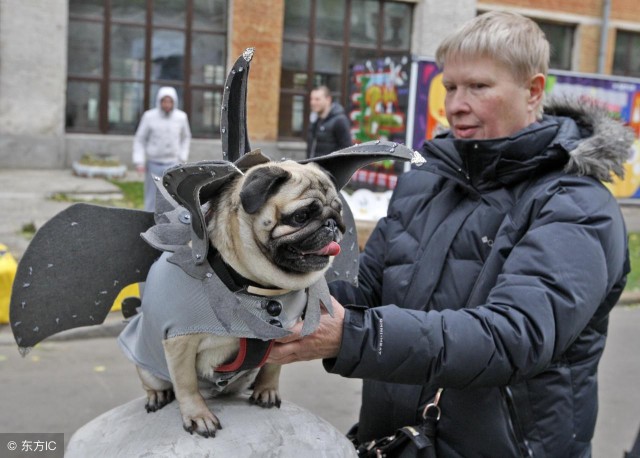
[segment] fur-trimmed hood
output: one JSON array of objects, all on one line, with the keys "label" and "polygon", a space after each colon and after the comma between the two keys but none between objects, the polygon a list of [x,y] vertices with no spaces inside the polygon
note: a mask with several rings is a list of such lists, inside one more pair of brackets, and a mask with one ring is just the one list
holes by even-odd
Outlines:
[{"label": "fur-trimmed hood", "polygon": [[624,179],[624,162],[629,159],[634,138],[632,130],[610,116],[606,110],[595,105],[566,99],[562,100],[558,99],[545,104],[544,115],[573,118],[579,129],[582,139],[576,143],[575,148],[569,151],[569,159],[565,167],[567,173],[590,176],[602,181],[609,182],[613,180],[612,173]]}]

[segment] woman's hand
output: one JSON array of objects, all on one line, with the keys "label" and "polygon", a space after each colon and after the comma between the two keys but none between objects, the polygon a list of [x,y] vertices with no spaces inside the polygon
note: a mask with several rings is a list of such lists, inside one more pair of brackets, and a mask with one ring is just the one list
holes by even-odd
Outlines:
[{"label": "woman's hand", "polygon": [[314,333],[303,337],[300,334],[303,323],[298,323],[291,329],[293,335],[276,340],[266,363],[285,364],[297,361],[305,361],[317,359],[331,358],[337,356],[341,344],[345,311],[343,306],[332,297],[332,303],[335,317],[330,316],[323,308],[319,326]]}]

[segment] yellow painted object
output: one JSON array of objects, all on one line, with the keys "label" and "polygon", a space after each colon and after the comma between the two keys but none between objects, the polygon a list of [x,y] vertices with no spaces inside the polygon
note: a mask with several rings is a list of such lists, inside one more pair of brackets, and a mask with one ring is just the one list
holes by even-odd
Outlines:
[{"label": "yellow painted object", "polygon": [[140,297],[140,292],[139,283],[136,283],[128,285],[122,289],[114,301],[111,311],[120,311],[122,307],[122,302],[124,298],[131,297]]},{"label": "yellow painted object", "polygon": [[9,307],[12,287],[17,268],[17,263],[13,257],[8,251],[8,248],[4,245],[0,243],[0,324],[4,324],[9,323]]},{"label": "yellow painted object", "polygon": [[[4,244],[0,244],[0,324],[5,324],[9,323],[9,309],[12,287],[16,273],[17,267],[17,263]],[[114,301],[111,311],[120,311],[122,306],[122,300],[128,297],[140,297],[140,288],[138,283],[134,283],[129,285],[122,289]]]}]

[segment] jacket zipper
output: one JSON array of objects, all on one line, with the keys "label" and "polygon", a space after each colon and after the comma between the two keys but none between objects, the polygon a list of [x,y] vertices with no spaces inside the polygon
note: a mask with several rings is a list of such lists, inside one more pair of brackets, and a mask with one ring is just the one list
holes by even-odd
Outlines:
[{"label": "jacket zipper", "polygon": [[525,438],[518,417],[515,407],[512,393],[510,387],[506,386],[500,389],[507,405],[509,426],[519,449],[522,457],[533,458],[534,454],[528,442]]}]

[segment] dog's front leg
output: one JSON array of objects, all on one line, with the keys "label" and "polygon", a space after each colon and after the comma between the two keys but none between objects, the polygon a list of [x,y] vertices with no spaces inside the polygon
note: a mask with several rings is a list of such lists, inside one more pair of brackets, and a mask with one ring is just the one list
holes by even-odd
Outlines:
[{"label": "dog's front leg", "polygon": [[222,428],[218,418],[210,411],[198,389],[198,382],[196,368],[196,360],[198,348],[201,339],[194,335],[185,335],[163,340],[164,351],[173,385],[175,396],[178,401],[182,417],[184,429],[190,433],[195,432],[205,437],[214,437],[217,430]]},{"label": "dog's front leg", "polygon": [[279,393],[279,378],[281,370],[281,365],[275,364],[265,364],[260,370],[256,378],[254,385],[254,390],[250,398],[250,401],[262,407],[271,407],[275,406],[279,408],[281,404],[281,399]]}]

